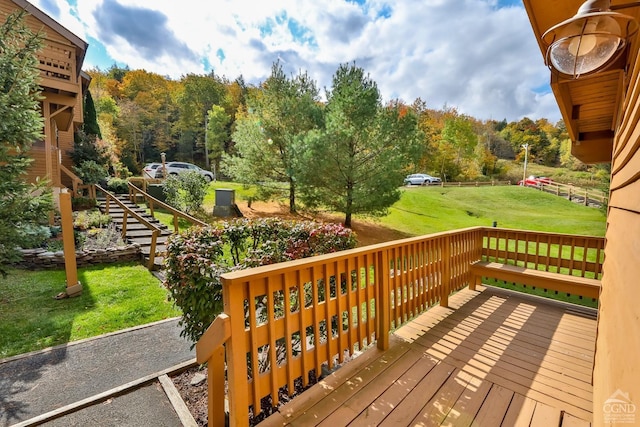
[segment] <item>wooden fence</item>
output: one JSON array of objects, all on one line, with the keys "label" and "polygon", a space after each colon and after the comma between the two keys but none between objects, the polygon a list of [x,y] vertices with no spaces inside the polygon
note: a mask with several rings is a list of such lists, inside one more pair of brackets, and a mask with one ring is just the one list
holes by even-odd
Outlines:
[{"label": "wooden fence", "polygon": [[564,197],[571,201],[579,201],[586,206],[596,205],[597,206],[602,206],[608,204],[608,198],[607,194],[600,190],[583,188],[559,183],[552,183],[550,184],[540,184],[537,188],[548,193],[554,194],[557,196]]},{"label": "wooden fence", "polygon": [[512,185],[511,181],[470,181],[468,182],[441,182],[438,186],[445,187],[476,187],[493,186],[497,186]]}]

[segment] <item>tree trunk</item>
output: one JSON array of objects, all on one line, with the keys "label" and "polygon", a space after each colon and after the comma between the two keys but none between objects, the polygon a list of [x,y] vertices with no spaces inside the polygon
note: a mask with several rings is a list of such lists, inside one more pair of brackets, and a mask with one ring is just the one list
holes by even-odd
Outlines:
[{"label": "tree trunk", "polygon": [[352,223],[352,218],[353,196],[353,184],[348,183],[347,188],[347,193],[345,211],[345,217],[344,226],[351,229]]},{"label": "tree trunk", "polygon": [[289,177],[289,200],[290,210],[289,208],[290,213],[297,213],[295,198],[295,184],[292,177]]}]

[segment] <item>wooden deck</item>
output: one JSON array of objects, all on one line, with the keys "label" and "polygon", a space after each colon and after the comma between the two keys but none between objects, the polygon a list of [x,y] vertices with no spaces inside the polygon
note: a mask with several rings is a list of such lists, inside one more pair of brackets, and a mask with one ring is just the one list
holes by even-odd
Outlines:
[{"label": "wooden deck", "polygon": [[513,292],[487,287],[477,291],[463,290],[449,298],[449,308],[434,307],[394,333],[389,350],[382,352],[373,347],[285,406],[259,425],[329,426],[366,425],[405,426],[412,425],[479,426],[589,426],[592,418],[592,390],[591,379],[596,333],[596,311],[554,302]]}]

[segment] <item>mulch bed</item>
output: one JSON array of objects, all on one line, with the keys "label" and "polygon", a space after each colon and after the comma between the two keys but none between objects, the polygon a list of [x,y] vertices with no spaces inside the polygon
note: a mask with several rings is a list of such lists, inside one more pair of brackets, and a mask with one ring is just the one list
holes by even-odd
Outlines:
[{"label": "mulch bed", "polygon": [[[207,375],[207,370],[203,367],[193,367],[172,378],[175,385],[182,398],[199,426],[206,427],[208,422],[208,408],[207,403],[208,393],[206,380],[196,384],[192,384],[193,377],[198,374]],[[281,388],[279,394],[280,401],[278,407],[282,406],[290,401],[296,396],[316,383],[318,381],[312,373],[310,376],[310,382],[308,387],[303,387],[300,379],[295,381],[296,392],[291,396],[288,395],[286,387]],[[271,404],[271,399],[267,397],[261,400],[262,413],[255,417],[250,412],[250,425],[256,425],[277,410]]]}]

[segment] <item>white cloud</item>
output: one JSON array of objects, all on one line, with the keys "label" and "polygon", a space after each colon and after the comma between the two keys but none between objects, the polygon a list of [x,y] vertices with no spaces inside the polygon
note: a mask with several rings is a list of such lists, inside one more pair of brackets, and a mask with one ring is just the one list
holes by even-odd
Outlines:
[{"label": "white cloud", "polygon": [[[533,118],[546,117],[555,122],[561,117],[548,87],[549,72],[545,67],[524,9],[520,6],[498,8],[495,0],[432,0],[417,2],[410,0],[370,0],[363,6],[347,1],[282,0],[276,1],[223,0],[205,3],[193,0],[77,0],[78,6],[73,10],[62,0],[34,0],[34,4],[46,10],[48,4],[55,4],[60,13],[54,17],[81,37],[100,40],[111,57],[107,63],[118,62],[177,78],[188,73],[207,73],[207,63],[219,74],[232,79],[242,74],[247,82],[258,83],[268,76],[273,62],[280,57],[287,72],[308,71],[321,88],[330,85],[332,75],[340,63],[356,61],[377,83],[385,100],[398,97],[409,103],[420,96],[430,108],[441,108],[445,104],[480,119],[517,120],[524,116]],[[307,32],[301,41],[289,28],[290,19]],[[225,53],[222,61],[218,56],[219,50]]]}]

